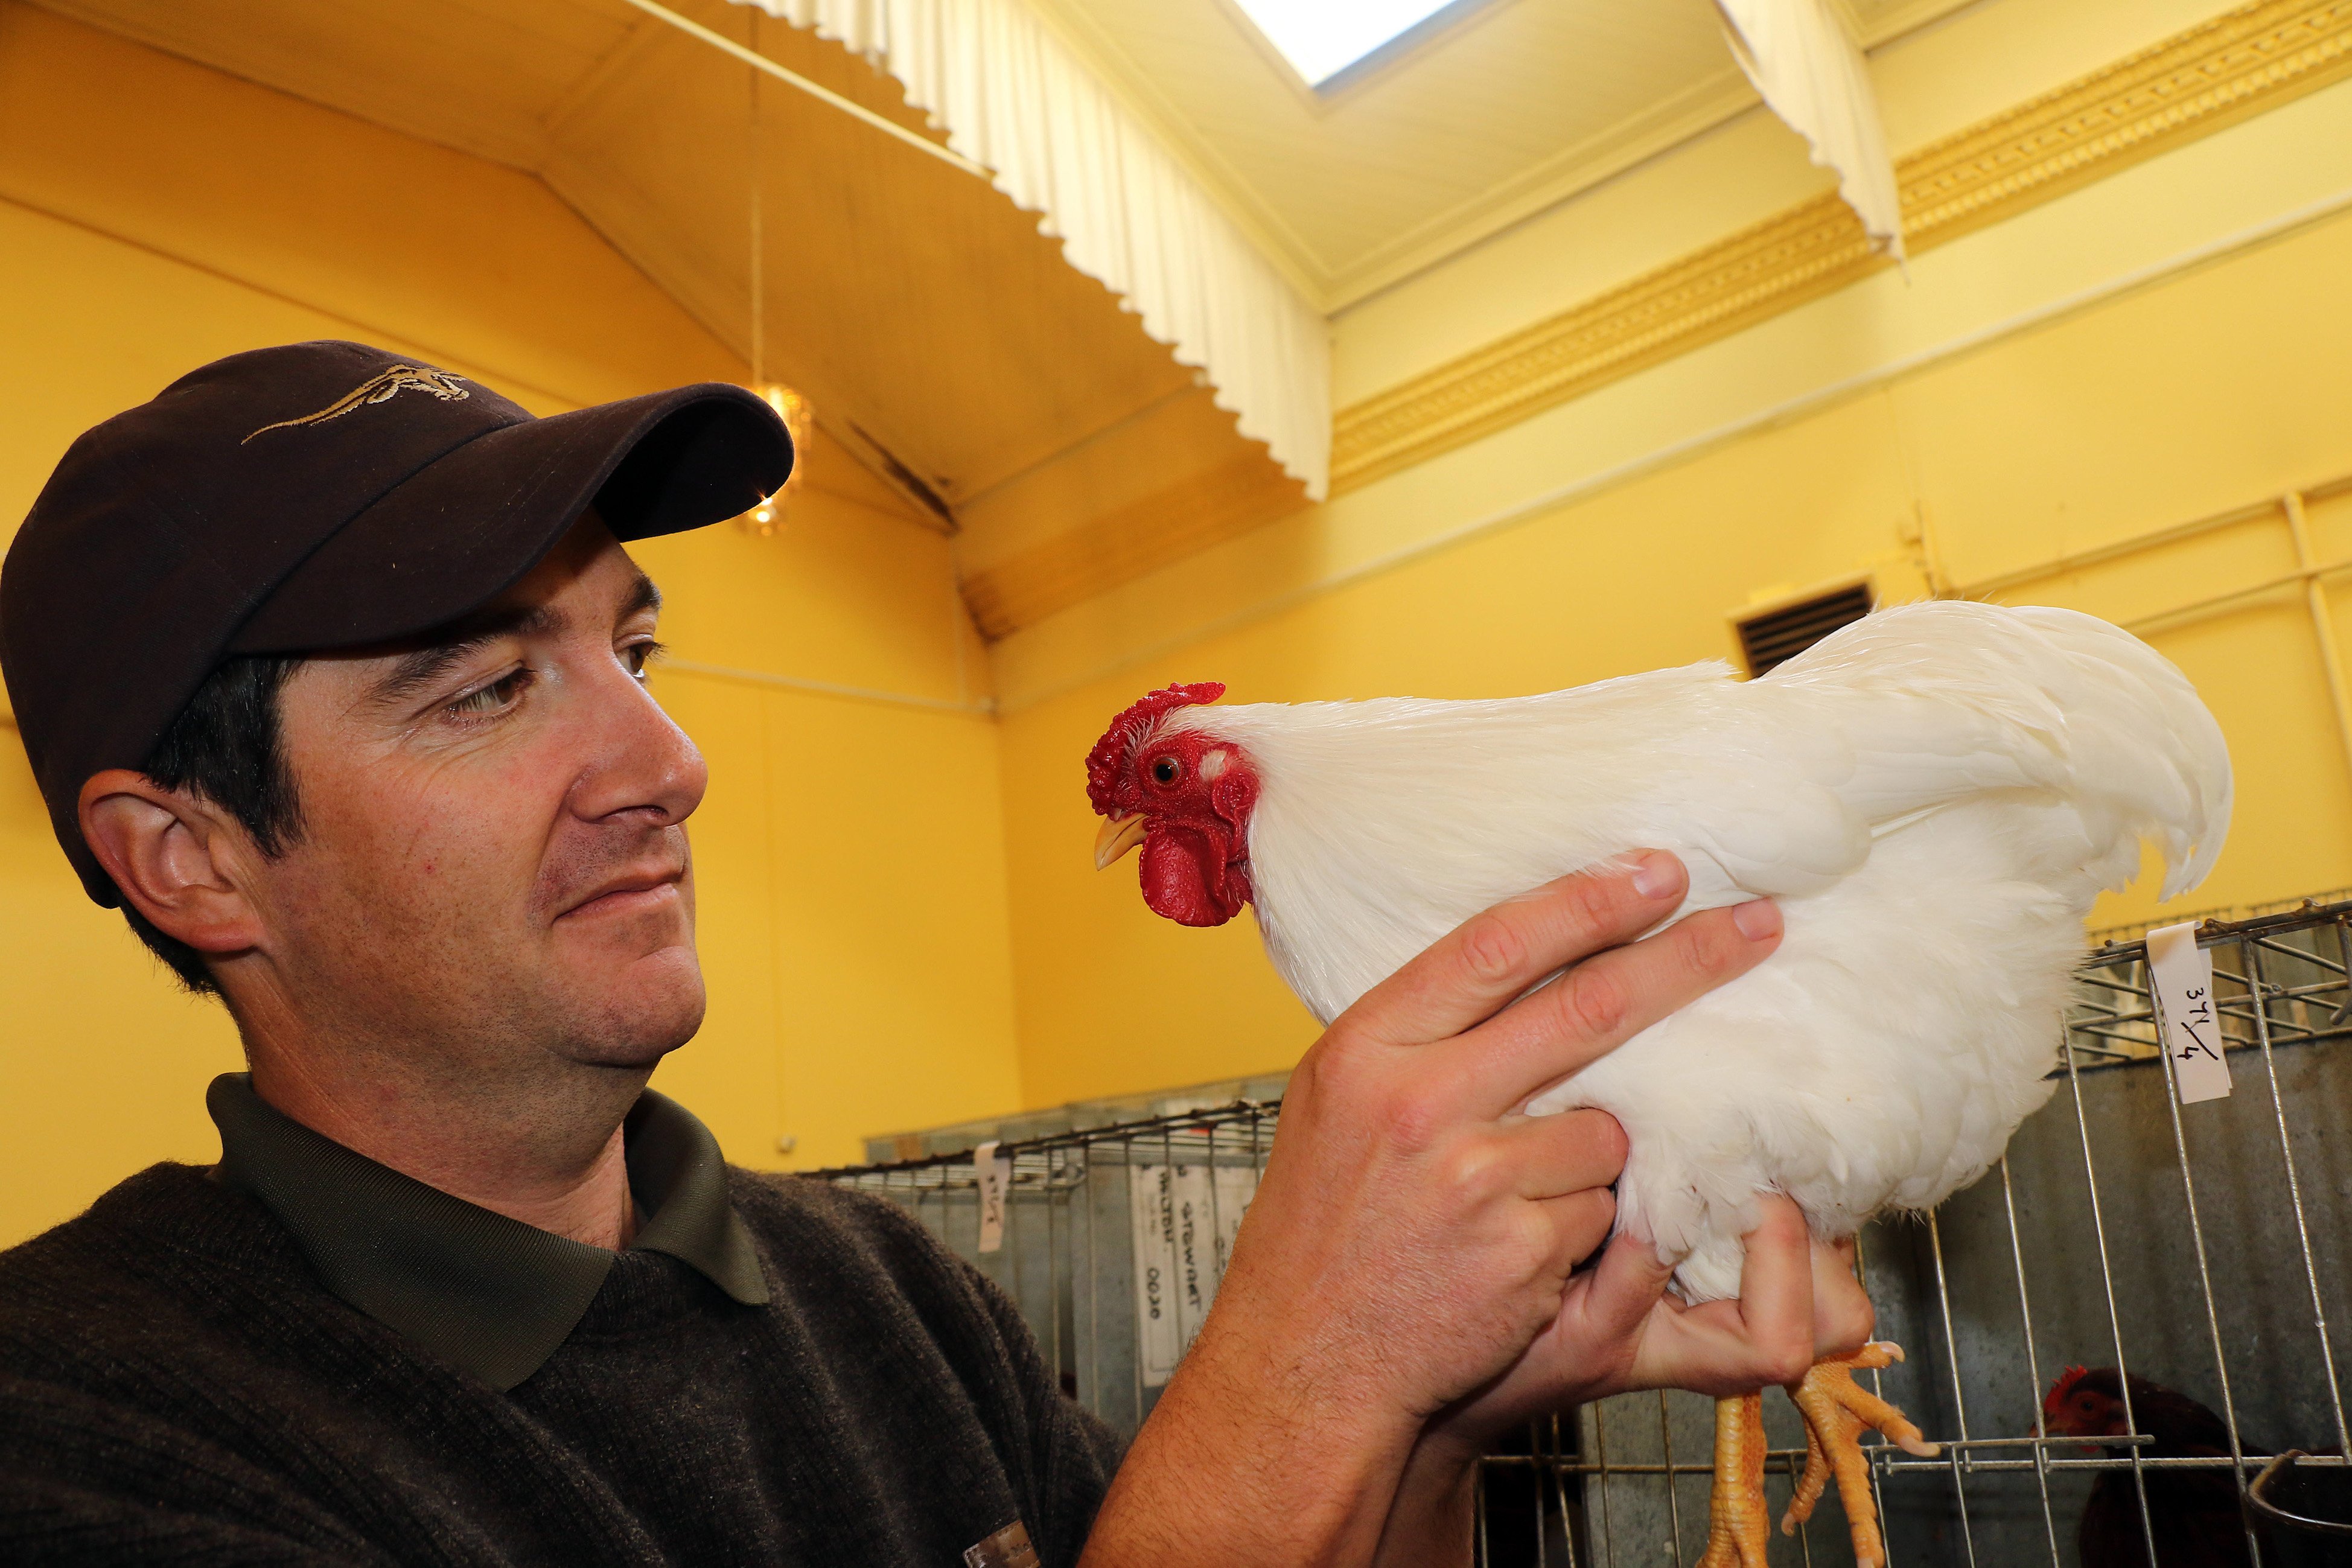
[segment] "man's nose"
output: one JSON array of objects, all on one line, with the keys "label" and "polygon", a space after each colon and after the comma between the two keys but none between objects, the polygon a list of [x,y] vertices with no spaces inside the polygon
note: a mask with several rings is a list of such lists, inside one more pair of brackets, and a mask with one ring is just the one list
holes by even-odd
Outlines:
[{"label": "man's nose", "polygon": [[698,749],[658,705],[641,681],[614,660],[583,685],[583,700],[592,710],[596,743],[572,792],[569,805],[576,816],[593,822],[633,812],[644,814],[650,826],[679,824],[698,806],[708,787],[708,767]]}]

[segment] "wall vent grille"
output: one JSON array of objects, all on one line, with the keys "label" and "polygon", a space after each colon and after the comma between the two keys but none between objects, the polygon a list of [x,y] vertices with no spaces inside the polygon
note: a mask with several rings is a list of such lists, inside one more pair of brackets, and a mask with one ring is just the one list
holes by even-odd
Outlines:
[{"label": "wall vent grille", "polygon": [[1840,628],[1865,617],[1874,607],[1870,583],[1863,581],[1738,620],[1737,629],[1743,658],[1750,676],[1760,676],[1799,655]]}]

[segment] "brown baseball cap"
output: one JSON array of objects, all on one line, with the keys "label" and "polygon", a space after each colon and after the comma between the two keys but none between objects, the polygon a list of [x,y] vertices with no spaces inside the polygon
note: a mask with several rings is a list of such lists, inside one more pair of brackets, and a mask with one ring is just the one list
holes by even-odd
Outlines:
[{"label": "brown baseball cap", "polygon": [[257,350],[211,363],[76,439],[40,493],[0,566],[0,668],[55,833],[93,900],[111,908],[120,895],[84,842],[77,820],[80,786],[101,769],[139,767],[208,675],[231,655],[308,653],[384,642],[427,632],[489,601],[527,574],[591,505],[624,542],[698,528],[743,511],[783,485],[794,458],[782,421],[751,391],[719,382],[682,387],[540,418],[472,379],[355,342],[312,342]]}]

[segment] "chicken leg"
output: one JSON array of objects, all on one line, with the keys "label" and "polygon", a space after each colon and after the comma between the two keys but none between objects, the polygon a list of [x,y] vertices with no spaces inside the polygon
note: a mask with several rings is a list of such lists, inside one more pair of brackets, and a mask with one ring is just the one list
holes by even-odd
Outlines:
[{"label": "chicken leg", "polygon": [[[1903,1359],[1899,1346],[1877,1341],[1853,1353],[1819,1362],[1788,1392],[1803,1417],[1807,1434],[1807,1464],[1781,1522],[1786,1534],[1809,1519],[1833,1476],[1849,1521],[1856,1563],[1866,1568],[1882,1568],[1885,1556],[1868,1476],[1868,1463],[1857,1440],[1864,1428],[1877,1429],[1910,1453],[1929,1458],[1939,1452],[1899,1410],[1854,1384],[1854,1370],[1878,1370]],[[1766,1568],[1769,1529],[1762,1486],[1766,1448],[1759,1393],[1717,1400],[1715,1472],[1707,1544],[1696,1568]]]},{"label": "chicken leg", "polygon": [[1874,1342],[1849,1354],[1818,1362],[1800,1383],[1787,1390],[1804,1418],[1808,1440],[1806,1467],[1780,1523],[1784,1534],[1793,1534],[1798,1525],[1808,1520],[1833,1475],[1847,1518],[1856,1563],[1865,1568],[1881,1568],[1886,1557],[1868,1473],[1868,1462],[1857,1441],[1863,1429],[1875,1429],[1912,1455],[1929,1458],[1940,1452],[1900,1410],[1860,1386],[1853,1380],[1854,1370],[1879,1370],[1903,1359],[1900,1347],[1889,1342]]},{"label": "chicken leg", "polygon": [[1696,1568],[1766,1568],[1769,1526],[1762,1489],[1766,1446],[1759,1392],[1717,1399],[1716,1414],[1716,1449],[1707,1543]]}]

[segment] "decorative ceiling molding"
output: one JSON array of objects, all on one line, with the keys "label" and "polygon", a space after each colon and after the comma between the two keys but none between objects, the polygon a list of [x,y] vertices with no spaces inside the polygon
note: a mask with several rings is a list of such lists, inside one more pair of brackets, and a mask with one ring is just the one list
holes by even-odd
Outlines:
[{"label": "decorative ceiling molding", "polygon": [[[1892,264],[1872,252],[1859,223],[1833,193],[1827,193],[1392,389],[1340,410],[1334,420],[1333,492],[1355,489],[1847,285]],[[1897,160],[1907,246],[1914,255],[2352,74],[2352,0],[2256,0]]]}]

